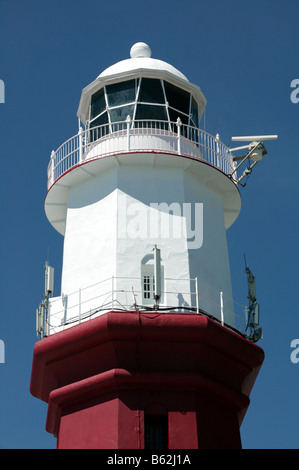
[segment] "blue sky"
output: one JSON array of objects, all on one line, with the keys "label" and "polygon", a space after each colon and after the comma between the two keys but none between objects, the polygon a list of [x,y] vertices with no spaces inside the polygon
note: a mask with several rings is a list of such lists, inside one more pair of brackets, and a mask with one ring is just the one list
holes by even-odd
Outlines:
[{"label": "blue sky", "polygon": [[247,302],[247,287],[243,255],[245,251],[248,264],[256,277],[264,338],[258,344],[265,350],[265,360],[251,395],[251,404],[241,428],[243,448],[291,449],[299,448],[298,417],[299,363],[292,364],[290,342],[299,337],[298,276],[299,130],[299,105],[291,102],[291,81],[299,77],[299,0],[231,0],[137,1],[133,0],[108,2],[97,0],[0,0],[0,78],[5,84],[5,103],[0,103],[0,147],[1,169],[0,201],[1,215],[0,248],[0,337],[5,343],[5,363],[0,365],[0,449],[56,448],[56,440],[45,431],[47,405],[30,395],[29,388],[33,347],[37,338],[35,332],[35,311],[42,297],[44,285],[44,264],[49,249],[51,263],[55,268],[55,293],[59,296],[63,239],[49,224],[44,213],[43,205],[46,192],[46,171],[51,151],[77,132],[77,109],[82,89],[113,63],[129,57],[130,47],[139,40],[150,44],[153,57],[167,61],[184,73],[190,81],[200,86],[207,99],[206,130],[212,134],[220,133],[220,139],[230,147],[232,135],[278,134],[279,140],[264,143],[269,153],[255,169],[242,192],[242,213],[228,232],[228,239],[234,298],[243,304]]}]

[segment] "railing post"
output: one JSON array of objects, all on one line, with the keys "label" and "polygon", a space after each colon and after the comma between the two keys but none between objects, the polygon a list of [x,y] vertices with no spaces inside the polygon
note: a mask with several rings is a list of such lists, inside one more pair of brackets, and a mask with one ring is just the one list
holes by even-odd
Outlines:
[{"label": "railing post", "polygon": [[177,121],[177,132],[178,146],[177,150],[179,155],[181,155],[181,128],[182,122],[180,118],[178,116],[176,123]]},{"label": "railing post", "polygon": [[80,287],[78,292],[79,300],[79,324],[81,321],[81,289]]},{"label": "railing post", "polygon": [[68,312],[67,313],[68,307],[68,297],[66,293],[66,295],[62,293],[62,298],[61,296],[62,302],[62,303],[64,310],[63,324],[65,324],[67,320],[67,316]]},{"label": "railing post", "polygon": [[223,292],[220,292],[220,305],[221,321],[221,325],[224,326],[224,317],[223,302]]},{"label": "railing post", "polygon": [[114,276],[112,276],[112,312],[114,308]]},{"label": "railing post", "polygon": [[80,165],[82,163],[83,151],[83,140],[82,138],[83,134],[83,130],[81,126],[80,125],[78,134],[79,138],[79,161]]},{"label": "railing post", "polygon": [[129,153],[130,149],[130,129],[131,119],[129,115],[128,115],[126,119],[127,127],[127,150]]},{"label": "railing post", "polygon": [[195,284],[196,300],[196,313],[199,313],[199,309],[198,294],[198,280],[196,276],[195,280]]},{"label": "railing post", "polygon": [[54,162],[56,154],[55,154],[54,150],[52,150],[51,155],[51,184],[55,183],[54,182]]},{"label": "railing post", "polygon": [[217,132],[216,137],[216,148],[217,162],[217,166],[220,170],[220,157],[219,159],[220,153],[220,149],[219,144],[220,140],[220,136]]}]

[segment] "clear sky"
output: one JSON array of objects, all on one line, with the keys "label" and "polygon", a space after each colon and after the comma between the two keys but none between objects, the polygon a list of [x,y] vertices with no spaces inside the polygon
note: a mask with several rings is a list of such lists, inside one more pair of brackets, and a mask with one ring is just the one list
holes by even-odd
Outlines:
[{"label": "clear sky", "polygon": [[47,405],[30,395],[29,388],[33,348],[37,338],[35,332],[35,311],[42,298],[44,286],[44,264],[49,250],[50,264],[55,267],[55,294],[60,296],[60,279],[63,239],[47,221],[43,206],[46,189],[46,171],[51,151],[77,132],[77,109],[82,88],[89,84],[107,67],[120,60],[128,58],[131,46],[140,40],[150,45],[153,57],[169,62],[200,87],[207,99],[206,130],[212,134],[220,133],[220,139],[230,147],[232,135],[278,134],[279,140],[264,143],[269,153],[255,168],[242,192],[242,213],[228,232],[228,239],[234,299],[246,305],[247,287],[243,255],[256,278],[264,338],[258,344],[265,350],[265,360],[251,395],[251,403],[241,428],[243,448],[299,448],[298,418],[299,364],[291,361],[291,341],[299,337],[298,267],[299,137],[299,104],[291,101],[291,81],[299,78],[299,0],[183,0],[121,1],[79,0],[0,0],[0,78],[5,84],[5,103],[0,103],[0,147],[1,169],[0,199],[1,217],[0,244],[0,339],[5,343],[5,363],[0,365],[0,448],[56,448],[56,439],[45,431]]}]

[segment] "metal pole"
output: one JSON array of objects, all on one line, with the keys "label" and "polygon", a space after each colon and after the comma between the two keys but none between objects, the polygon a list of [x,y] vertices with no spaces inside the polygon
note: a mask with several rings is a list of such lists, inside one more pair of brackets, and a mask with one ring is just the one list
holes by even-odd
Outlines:
[{"label": "metal pole", "polygon": [[78,135],[79,137],[79,161],[80,165],[82,163],[83,151],[83,145],[82,147],[83,139],[82,141],[83,130],[81,126],[79,129]]},{"label": "metal pole", "polygon": [[195,280],[195,284],[196,298],[196,313],[199,313],[199,309],[198,296],[198,280],[196,276]]},{"label": "metal pole", "polygon": [[216,139],[216,147],[217,163],[217,167],[220,168],[220,157],[219,159],[220,151],[219,147],[220,137],[218,133],[217,133],[216,137],[215,141]]},{"label": "metal pole", "polygon": [[177,131],[178,147],[178,154],[181,155],[181,128],[182,122],[180,118],[177,118]]},{"label": "metal pole", "polygon": [[129,115],[128,115],[126,119],[127,125],[127,150],[129,153],[130,149],[130,127],[131,119]]},{"label": "metal pole", "polygon": [[221,319],[221,323],[223,327],[224,325],[224,318],[223,303],[223,292],[220,292],[220,303]]},{"label": "metal pole", "polygon": [[112,311],[114,307],[114,276],[112,276]]},{"label": "metal pole", "polygon": [[159,308],[159,303],[161,296],[161,258],[160,249],[155,245],[153,249],[154,253],[154,280],[155,286],[154,290],[155,308]]},{"label": "metal pole", "polygon": [[81,321],[81,289],[80,287],[78,292],[79,296],[79,324]]}]

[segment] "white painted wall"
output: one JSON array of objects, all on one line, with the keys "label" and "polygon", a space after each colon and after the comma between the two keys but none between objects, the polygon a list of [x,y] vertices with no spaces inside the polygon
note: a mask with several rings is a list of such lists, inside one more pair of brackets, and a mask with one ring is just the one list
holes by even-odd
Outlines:
[{"label": "white painted wall", "polygon": [[203,243],[202,248],[195,250],[189,250],[189,255],[190,277],[197,277],[199,282],[199,305],[202,309],[219,318],[220,299],[219,294],[222,290],[224,298],[224,308],[227,314],[231,311],[231,315],[226,315],[226,321],[233,326],[235,324],[230,271],[223,207],[221,195],[215,191],[210,189],[207,185],[203,186],[199,184],[197,178],[187,171],[184,177],[184,181],[185,201],[201,200],[203,203]]},{"label": "white painted wall", "polygon": [[70,189],[69,193],[63,258],[62,279],[61,292],[66,294],[88,286],[115,274],[116,240],[116,224],[117,194],[116,190],[117,182],[117,172],[114,168]]},{"label": "white painted wall", "polygon": [[[163,305],[195,305],[195,298],[190,296],[190,283],[182,280],[198,277],[199,283],[199,307],[220,318],[219,292],[223,290],[225,302],[225,310],[232,310],[232,315],[225,321],[234,326],[232,303],[226,300],[232,298],[232,293],[222,198],[219,194],[201,182],[199,177],[191,170],[183,169],[179,158],[171,161],[171,165],[155,167],[149,157],[147,166],[143,159],[143,166],[137,165],[138,161],[133,164],[116,166],[70,189],[69,194],[63,260],[61,293],[68,296],[68,307],[73,306],[68,312],[68,319],[79,314],[79,298],[81,299],[80,314],[85,314],[99,307],[104,308],[112,299],[112,276],[116,277],[114,281],[114,307],[132,306],[134,291],[136,303],[142,304],[141,293],[141,265],[144,258],[151,260],[155,243],[160,249],[165,278],[177,279],[164,284],[166,290],[171,290],[173,294],[165,293]],[[186,233],[180,232],[181,224],[186,222],[183,216],[183,208],[187,202],[194,214],[195,203],[203,203],[203,244],[195,250],[188,241]],[[50,314],[56,312],[56,331],[63,319],[62,300],[58,298],[50,300]],[[176,232],[167,237],[161,226],[161,217],[170,223],[176,222]],[[166,208],[176,204],[173,208],[180,209],[182,216],[157,211],[157,205],[165,202]],[[158,221],[159,230],[153,232],[153,221]],[[96,286],[84,289],[95,284]],[[202,223],[198,217],[197,222]]]}]

